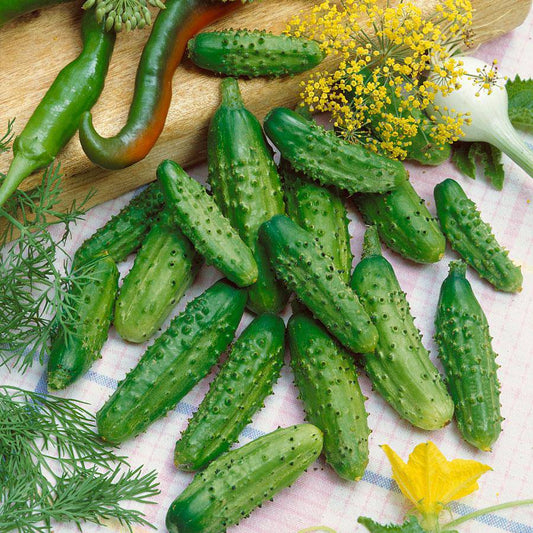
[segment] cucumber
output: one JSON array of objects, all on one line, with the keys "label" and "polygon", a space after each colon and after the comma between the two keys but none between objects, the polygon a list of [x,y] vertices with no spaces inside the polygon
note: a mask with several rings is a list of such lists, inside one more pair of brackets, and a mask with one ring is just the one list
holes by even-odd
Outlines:
[{"label": "cucumber", "polygon": [[276,108],[267,115],[264,124],[266,134],[293,168],[318,181],[324,185],[331,185],[344,190],[351,194],[359,192],[369,193],[384,192],[398,187],[407,177],[407,173],[401,162],[377,154],[360,145],[348,143],[315,123],[304,118],[297,113],[286,108]]},{"label": "cucumber", "polygon": [[251,416],[263,406],[264,399],[272,393],[272,387],[279,377],[284,358],[284,340],[285,326],[282,319],[272,314],[265,314],[254,319],[234,344],[227,360],[211,385],[208,393],[193,416],[176,445],[174,459],[176,465],[180,470],[193,471],[202,468],[225,451],[235,442],[246,425],[251,422]]},{"label": "cucumber", "polygon": [[220,74],[238,77],[279,76],[304,72],[318,65],[325,57],[317,42],[301,37],[296,37],[285,35],[275,35],[262,30],[256,30],[252,31],[243,29],[201,33],[189,41],[188,46],[189,57],[196,66]]},{"label": "cucumber", "polygon": [[91,260],[103,252],[105,252],[117,263],[121,262],[140,247],[146,235],[157,218],[158,213],[164,208],[164,199],[158,184],[153,182],[139,194],[133,197],[129,203],[116,215],[111,218],[103,227],[99,229],[79,247],[74,256],[74,269]]},{"label": "cucumber", "polygon": [[164,211],[161,215],[161,220],[156,222],[146,237],[131,269],[125,278],[116,302],[114,322],[115,328],[122,338],[131,342],[141,343],[153,336],[194,280],[201,264],[201,259],[189,241],[173,221],[170,214]]},{"label": "cucumber", "polygon": [[146,351],[135,368],[129,373],[97,414],[98,433],[103,440],[117,444],[144,431],[150,424],[167,413],[206,375],[232,340],[243,313],[246,300],[246,293],[220,280],[187,305],[184,311],[173,320],[168,328]]},{"label": "cucumber", "polygon": [[244,106],[237,81],[228,77],[221,82],[222,100],[210,123],[208,138],[208,158],[209,180],[216,202],[244,241],[254,253],[259,272],[257,282],[248,289],[249,293],[248,307],[256,313],[271,312],[278,313],[285,307],[289,295],[281,283],[277,281],[264,250],[257,242],[258,227],[273,216],[285,212],[280,180],[270,151],[267,145],[259,122]]},{"label": "cucumber", "polygon": [[362,261],[355,268],[352,278],[352,286],[359,296],[362,304],[371,317],[379,334],[379,341],[375,350],[364,355],[365,369],[374,387],[393,408],[406,420],[416,427],[428,430],[439,429],[449,422],[453,414],[453,404],[439,373],[431,361],[428,352],[422,343],[420,333],[414,323],[405,294],[401,289],[391,265],[381,254],[380,246],[376,228],[370,226],[365,235]]},{"label": "cucumber", "polygon": [[162,188],[167,205],[176,219],[181,230],[191,241],[196,249],[207,261],[218,269],[231,281],[241,287],[251,285],[258,279],[258,268],[251,250],[241,239],[226,217],[222,213],[216,203],[201,184],[187,175],[183,169],[173,161],[165,160],[158,166],[157,176]]},{"label": "cucumber", "polygon": [[266,249],[272,264],[277,274],[297,296],[300,301],[309,309],[344,346],[355,352],[368,352],[375,348],[378,338],[377,332],[354,292],[343,280],[341,276],[336,270],[332,260],[324,253],[311,234],[283,215],[278,215],[262,225],[259,231],[259,238]]},{"label": "cucumber", "polygon": [[466,195],[461,187],[455,180],[447,179],[435,186],[434,193],[438,216],[443,231],[454,250],[483,278],[487,279],[496,289],[507,292],[521,292],[523,279],[520,267],[514,264],[508,257],[508,253],[497,241],[492,233],[490,225],[483,221],[474,203]]},{"label": "cucumber", "polygon": [[439,347],[439,354],[447,376],[447,385],[455,405],[455,416],[460,432],[466,441],[480,450],[489,451],[501,432],[501,420],[499,394],[500,387],[497,377],[496,355],[492,348],[489,328],[486,317],[473,292],[470,284],[465,277],[466,265],[463,261],[450,262],[450,271],[441,288],[436,321],[436,341]]},{"label": "cucumber", "polygon": [[345,206],[340,196],[331,190],[306,180],[304,176],[294,171],[286,161],[282,160],[280,167],[280,172],[283,178],[287,213],[293,221],[313,235],[318,244],[322,246],[323,252],[332,259],[336,269],[346,283],[349,283],[353,257],[350,244],[349,223]]},{"label": "cucumber", "polygon": [[423,200],[417,193],[409,181],[407,180],[394,190],[383,194],[354,195],[354,203],[361,213],[366,223],[377,227],[380,237],[389,248],[410,260],[421,263],[432,263],[437,262],[444,256],[446,241],[437,221],[429,212]]},{"label": "cucumber", "polygon": [[249,515],[252,510],[281,490],[294,482],[317,458],[321,452],[323,440],[321,430],[310,424],[301,424],[291,427],[278,429],[247,444],[242,447],[228,452],[211,463],[206,470],[197,474],[185,490],[171,505],[166,516],[166,527],[170,533],[220,533]]},{"label": "cucumber", "polygon": [[56,330],[52,343],[48,365],[48,387],[53,390],[58,390],[66,388],[86,372],[95,360],[101,356],[101,350],[107,338],[109,328],[113,313],[113,308],[118,288],[119,273],[116,265],[112,258],[107,255],[101,255],[79,267],[72,275],[81,277],[71,294],[75,299],[70,311],[72,319],[75,322],[67,333],[61,326]]},{"label": "cucumber", "polygon": [[352,356],[343,349],[324,329],[321,325],[308,315],[303,313],[292,316],[288,324],[288,334],[291,357],[291,363],[301,400],[303,401],[308,421],[320,428],[324,435],[324,453],[327,461],[341,478],[352,481],[360,480],[368,463],[368,439],[370,432],[367,422],[367,414],[364,403],[365,399],[360,389],[357,375]]}]

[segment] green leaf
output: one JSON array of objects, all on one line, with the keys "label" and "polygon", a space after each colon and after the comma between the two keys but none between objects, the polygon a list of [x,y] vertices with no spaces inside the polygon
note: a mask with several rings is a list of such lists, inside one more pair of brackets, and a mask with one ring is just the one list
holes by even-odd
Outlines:
[{"label": "green leaf", "polygon": [[494,187],[498,190],[502,190],[504,178],[504,170],[501,161],[502,154],[499,149],[487,143],[481,142],[459,142],[454,144],[453,150],[452,160],[459,170],[468,177],[475,179],[476,175],[476,169],[478,164],[482,165],[484,176],[488,178]]},{"label": "green leaf", "polygon": [[509,99],[508,108],[509,116],[512,124],[518,128],[533,132],[533,79],[522,80],[517,74],[514,80],[507,80],[506,87]]},{"label": "green leaf", "polygon": [[420,525],[416,517],[412,516],[401,525],[390,524],[386,525],[381,525],[367,517],[359,517],[358,522],[363,525],[372,533],[427,533]]},{"label": "green leaf", "polygon": [[470,154],[470,143],[464,142],[456,142],[453,146],[452,162],[455,164],[459,171],[470,178],[475,179],[476,175],[476,164],[474,160]]}]

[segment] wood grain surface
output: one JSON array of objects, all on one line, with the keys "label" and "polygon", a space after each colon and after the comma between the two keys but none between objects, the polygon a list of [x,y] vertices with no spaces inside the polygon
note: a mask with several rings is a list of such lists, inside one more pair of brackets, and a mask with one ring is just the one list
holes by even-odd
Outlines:
[{"label": "wood grain surface", "polygon": [[[173,100],[163,133],[149,155],[142,161],[121,171],[107,171],[94,166],[84,155],[76,135],[59,155],[65,179],[63,185],[63,205],[69,205],[73,199],[82,199],[92,189],[96,191],[89,205],[99,204],[155,179],[155,169],[162,159],[171,158],[186,167],[203,160],[208,122],[219,101],[219,79],[199,71],[186,60],[176,71],[173,81]],[[0,28],[0,70],[2,77],[0,88],[0,132],[10,118],[16,117],[15,133],[19,133],[58,72],[79,54],[80,48],[79,29],[80,13],[79,4],[65,4],[25,16]],[[104,91],[93,110],[94,125],[100,134],[108,137],[119,131],[125,122],[132,95],[137,62],[150,30],[119,34]],[[314,0],[257,0],[216,23],[212,28],[258,28],[280,32],[292,15],[309,8]],[[483,42],[512,30],[523,21],[531,5],[531,0],[515,0],[509,3],[498,0],[472,0],[474,7],[474,27],[477,43]],[[300,83],[308,74],[274,80],[256,79],[242,82],[241,86],[245,103],[260,119],[274,106],[293,106],[297,102]],[[429,14],[436,3],[432,0],[414,0]],[[0,171],[7,171],[11,155],[0,155]],[[24,181],[23,188],[31,188],[39,181],[40,173]],[[323,63],[319,68],[332,66],[332,59]]]}]

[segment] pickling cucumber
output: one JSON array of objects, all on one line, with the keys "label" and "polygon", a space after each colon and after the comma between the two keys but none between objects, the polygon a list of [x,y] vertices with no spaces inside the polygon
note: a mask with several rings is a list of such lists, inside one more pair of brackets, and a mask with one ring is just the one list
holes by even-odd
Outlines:
[{"label": "pickling cucumber", "polygon": [[184,170],[173,161],[165,160],[158,166],[157,176],[162,188],[166,203],[176,220],[180,228],[193,244],[196,250],[211,264],[223,273],[229,280],[242,287],[250,285],[257,281],[258,273],[258,268],[250,248],[245,244],[212,198],[201,184],[186,174]]},{"label": "pickling cucumber", "polygon": [[317,42],[301,37],[296,37],[285,35],[275,35],[262,30],[252,31],[243,29],[200,33],[188,42],[189,55],[193,63],[199,67],[220,74],[238,77],[278,76],[304,72],[318,65],[323,59],[325,55],[320,48]]},{"label": "pickling cucumber", "polygon": [[246,292],[235,288],[224,281],[219,281],[187,305],[184,311],[173,320],[168,328],[146,351],[135,368],[131,370],[97,414],[98,433],[103,440],[117,444],[144,431],[150,424],[167,413],[206,375],[232,340],[243,313],[246,300]]},{"label": "pickling cucumber", "polygon": [[366,193],[384,192],[396,188],[407,179],[407,173],[402,163],[371,151],[361,145],[349,143],[337,137],[333,131],[327,131],[313,121],[307,120],[297,113],[286,108],[274,108],[265,118],[264,125],[266,134],[293,168],[318,181],[324,185],[331,185],[344,190],[351,194],[359,192]]},{"label": "pickling cucumber", "polygon": [[439,354],[447,376],[447,385],[455,405],[455,417],[462,436],[467,442],[483,451],[489,451],[501,432],[501,420],[499,395],[500,389],[497,373],[496,355],[492,347],[487,319],[465,276],[466,264],[460,261],[450,263],[450,271],[441,288],[436,321],[436,341],[439,347]]},{"label": "pickling cucumber", "polygon": [[157,218],[158,213],[164,208],[164,199],[158,184],[153,182],[140,193],[132,198],[130,202],[116,215],[111,218],[104,226],[100,228],[77,249],[74,259],[74,268],[91,260],[103,252],[105,252],[117,263],[124,260],[141,246],[144,238]]},{"label": "pickling cucumber", "polygon": [[72,297],[73,302],[68,321],[72,321],[67,330],[62,327],[58,328],[53,338],[48,365],[48,387],[53,390],[63,389],[72,383],[87,371],[94,361],[101,356],[101,350],[107,338],[117,292],[119,274],[116,264],[109,255],[101,255],[81,266],[72,274],[79,277],[72,294],[67,294],[67,298]]},{"label": "pickling cucumber", "polygon": [[191,244],[174,222],[168,212],[164,211],[161,215],[161,220],[156,222],[146,237],[135,259],[134,265],[124,279],[115,307],[114,326],[123,339],[138,343],[143,342],[152,337],[184,294],[193,281],[201,264],[201,259]]},{"label": "pickling cucumber", "polygon": [[352,356],[333,339],[329,335],[320,324],[307,314],[300,313],[292,316],[288,324],[288,334],[291,357],[291,364],[297,385],[307,416],[307,420],[322,430],[324,437],[324,453],[327,461],[340,477],[352,481],[360,480],[368,463],[368,439],[370,431],[367,422],[367,414],[364,403],[365,399],[359,386],[358,379]]},{"label": "pickling cucumber", "polygon": [[508,257],[508,253],[497,241],[492,232],[490,225],[483,221],[473,201],[468,198],[459,183],[451,179],[446,179],[435,187],[434,193],[438,216],[443,231],[452,247],[481,277],[487,279],[496,289],[507,292],[519,292],[522,288],[523,277],[520,267],[514,264]]},{"label": "pickling cucumber", "polygon": [[310,424],[302,424],[290,427],[278,429],[239,448],[225,453],[210,464],[205,471],[197,473],[193,480],[169,508],[166,518],[166,527],[170,533],[220,533],[249,515],[252,510],[281,490],[291,484],[317,459],[322,449],[323,438],[320,429]]},{"label": "pickling cucumber", "polygon": [[422,343],[419,330],[415,326],[406,297],[400,286],[390,263],[382,256],[376,227],[370,227],[365,234],[362,260],[355,268],[352,278],[352,286],[359,296],[361,302],[371,318],[379,334],[379,339],[376,349],[365,353],[364,358],[365,369],[374,387],[393,408],[405,419],[415,426],[427,430],[439,429],[449,422],[453,414],[453,404],[439,373],[431,361],[428,352]]},{"label": "pickling cucumber", "polygon": [[289,296],[283,285],[276,278],[263,248],[257,241],[258,227],[273,216],[285,212],[280,180],[270,151],[267,145],[259,122],[244,106],[237,81],[229,77],[221,81],[222,100],[210,123],[208,138],[208,158],[209,180],[217,204],[252,251],[258,266],[258,279],[248,290],[249,294],[248,307],[256,313],[270,312],[279,313],[286,304]]},{"label": "pickling cucumber", "polygon": [[271,262],[277,274],[296,294],[298,298],[327,329],[333,335],[346,347],[355,352],[365,353],[374,350],[378,340],[377,331],[352,289],[344,282],[342,277],[337,271],[331,258],[327,256],[311,234],[299,226],[286,216],[278,215],[262,225],[259,231],[259,239],[265,247]]},{"label": "pickling cucumber", "polygon": [[429,212],[424,201],[417,193],[410,182],[406,180],[397,189],[381,194],[363,194],[354,196],[354,203],[361,213],[366,223],[377,227],[380,237],[388,247],[403,256],[416,262],[423,263],[430,263],[437,262],[444,256],[446,241],[437,221]]},{"label": "pickling cucumber", "polygon": [[200,469],[224,452],[235,442],[246,425],[251,422],[251,416],[263,406],[264,399],[272,393],[272,386],[278,379],[284,359],[284,340],[285,326],[282,319],[272,314],[264,314],[254,319],[234,344],[228,358],[213,382],[206,396],[189,422],[188,426],[176,444],[174,459],[176,465],[180,470],[192,471]]}]

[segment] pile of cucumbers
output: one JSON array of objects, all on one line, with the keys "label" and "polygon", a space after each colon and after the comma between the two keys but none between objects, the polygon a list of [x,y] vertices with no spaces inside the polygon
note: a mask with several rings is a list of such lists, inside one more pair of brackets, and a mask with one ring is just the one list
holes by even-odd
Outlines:
[{"label": "pile of cucumbers", "polygon": [[[218,363],[223,352],[230,351],[201,404],[176,444],[174,462],[180,470],[200,472],[167,511],[167,526],[170,532],[219,532],[240,521],[265,500],[294,481],[321,453],[341,479],[360,480],[368,462],[368,428],[364,397],[359,386],[356,362],[360,362],[378,393],[410,424],[428,431],[448,425],[454,414],[464,439],[481,450],[489,450],[502,430],[496,364],[486,318],[465,276],[467,263],[499,290],[517,292],[523,278],[457,182],[447,179],[434,189],[439,220],[433,218],[414,189],[402,164],[340,139],[303,114],[283,108],[273,109],[265,119],[264,131],[282,154],[277,166],[259,122],[245,107],[235,78],[224,78],[221,83],[222,99],[209,127],[208,162],[210,192],[173,161],[163,161],[156,172],[158,179],[80,247],[74,258],[74,274],[91,272],[80,307],[74,310],[79,326],[69,337],[56,332],[48,370],[49,387],[61,390],[79,377],[100,354],[111,321],[124,340],[140,343],[151,339],[194,281],[203,263],[213,265],[225,276],[192,301],[155,340],[97,414],[99,436],[114,445],[136,436],[173,408]],[[424,264],[439,261],[444,254],[446,238],[463,259],[450,263],[450,272],[442,286],[436,321],[440,357],[447,375],[445,382],[430,359],[391,264],[382,256],[380,240],[408,259]],[[283,366],[286,340],[290,350],[290,363],[309,423],[276,430],[237,449],[230,448],[270,394]],[[353,271],[345,200],[351,196],[369,226],[364,237],[362,258]],[[119,291],[116,263],[136,251],[135,261]],[[230,347],[246,307],[257,316]],[[279,315],[292,297],[292,315],[286,327]]]}]

